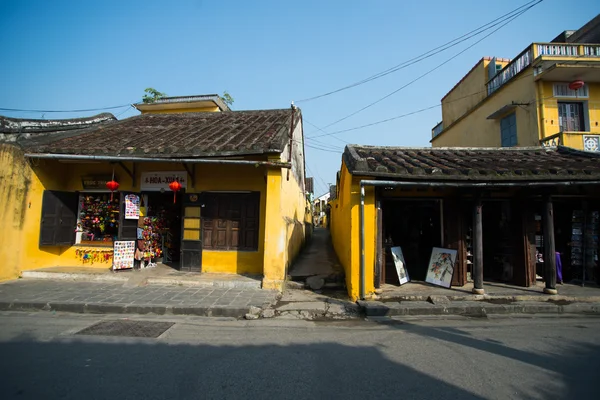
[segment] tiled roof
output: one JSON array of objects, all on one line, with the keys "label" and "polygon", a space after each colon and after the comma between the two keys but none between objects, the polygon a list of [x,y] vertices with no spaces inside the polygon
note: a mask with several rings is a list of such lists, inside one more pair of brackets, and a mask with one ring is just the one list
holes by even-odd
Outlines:
[{"label": "tiled roof", "polygon": [[108,123],[115,122],[116,118],[111,113],[103,113],[91,117],[64,119],[49,120],[41,119],[23,119],[0,116],[0,140],[14,141],[51,136],[60,132],[79,130]]},{"label": "tiled roof", "polygon": [[[126,119],[109,125],[89,129],[49,140],[31,141],[22,144],[29,153],[77,154],[103,155],[108,156],[122,155],[171,158],[276,153],[282,152],[289,139],[291,116],[291,109],[240,111],[208,113],[144,114]],[[300,110],[296,109],[294,116],[295,125],[301,119]]]},{"label": "tiled roof", "polygon": [[516,148],[422,148],[384,147],[349,145],[345,148],[343,159],[350,172],[355,175],[378,177],[394,180],[465,181],[529,181],[600,180],[600,154],[581,151],[564,147],[552,148],[533,147]]}]

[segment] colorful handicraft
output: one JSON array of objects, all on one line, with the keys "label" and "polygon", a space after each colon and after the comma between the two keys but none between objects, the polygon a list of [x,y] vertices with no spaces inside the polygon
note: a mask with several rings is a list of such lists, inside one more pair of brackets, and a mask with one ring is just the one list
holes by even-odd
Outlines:
[{"label": "colorful handicraft", "polygon": [[113,257],[113,249],[104,249],[84,248],[76,249],[76,257],[84,264],[88,263],[93,264],[96,262],[107,263],[111,262]]}]

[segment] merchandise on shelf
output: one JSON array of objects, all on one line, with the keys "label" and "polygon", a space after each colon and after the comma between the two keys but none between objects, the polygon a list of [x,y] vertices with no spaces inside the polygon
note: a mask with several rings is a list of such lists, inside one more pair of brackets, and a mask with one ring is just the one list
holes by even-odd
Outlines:
[{"label": "merchandise on shelf", "polygon": [[114,196],[113,200],[106,194],[85,194],[80,197],[80,205],[79,222],[77,228],[78,231],[82,232],[82,241],[105,242],[111,242],[117,239],[119,224],[119,195]]}]

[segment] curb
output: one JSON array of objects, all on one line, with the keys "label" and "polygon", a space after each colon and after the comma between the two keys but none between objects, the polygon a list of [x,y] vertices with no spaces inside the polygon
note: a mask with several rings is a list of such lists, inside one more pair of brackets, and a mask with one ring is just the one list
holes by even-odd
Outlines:
[{"label": "curb", "polygon": [[[211,280],[200,281],[196,280],[187,280],[165,277],[148,277],[139,282],[148,285],[163,285],[193,287],[207,287],[237,289],[261,289],[263,283],[259,280],[255,281]],[[78,282],[115,283],[127,283],[134,275],[127,276],[115,274],[97,274],[65,273],[34,271],[23,271],[21,276],[25,279],[54,280]]]},{"label": "curb", "polygon": [[214,317],[227,317],[242,318],[246,314],[250,312],[250,307],[236,307],[232,306],[212,307],[182,307],[176,306],[146,305],[108,304],[96,303],[40,302],[12,302],[0,301],[0,311],[53,311],[86,314],[146,314],[169,315],[188,315]]},{"label": "curb", "polygon": [[22,279],[60,280],[86,282],[127,282],[130,278],[126,276],[120,276],[116,274],[86,274],[49,272],[37,271],[22,271]]},{"label": "curb", "polygon": [[462,301],[447,305],[435,305],[427,302],[391,303],[384,303],[376,301],[357,301],[358,305],[367,317],[384,316],[424,316],[447,315],[475,316],[482,317],[493,314],[575,314],[600,315],[600,303],[579,303],[564,305],[553,304],[548,302],[535,302],[519,304],[509,304],[505,305],[499,304],[478,304],[478,302],[470,302]]}]

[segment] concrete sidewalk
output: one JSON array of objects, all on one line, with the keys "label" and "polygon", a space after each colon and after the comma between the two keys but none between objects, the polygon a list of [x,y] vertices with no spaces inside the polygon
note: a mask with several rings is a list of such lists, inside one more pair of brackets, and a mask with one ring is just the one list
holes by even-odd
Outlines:
[{"label": "concrete sidewalk", "polygon": [[12,310],[19,311],[40,310],[82,313],[92,313],[183,314],[205,316],[222,316],[239,318],[251,312],[257,313],[260,309],[267,308],[274,304],[279,296],[278,292],[252,288],[229,288],[168,285],[137,286],[124,284],[120,282],[84,282],[57,280],[21,279],[0,284],[0,310]]}]

